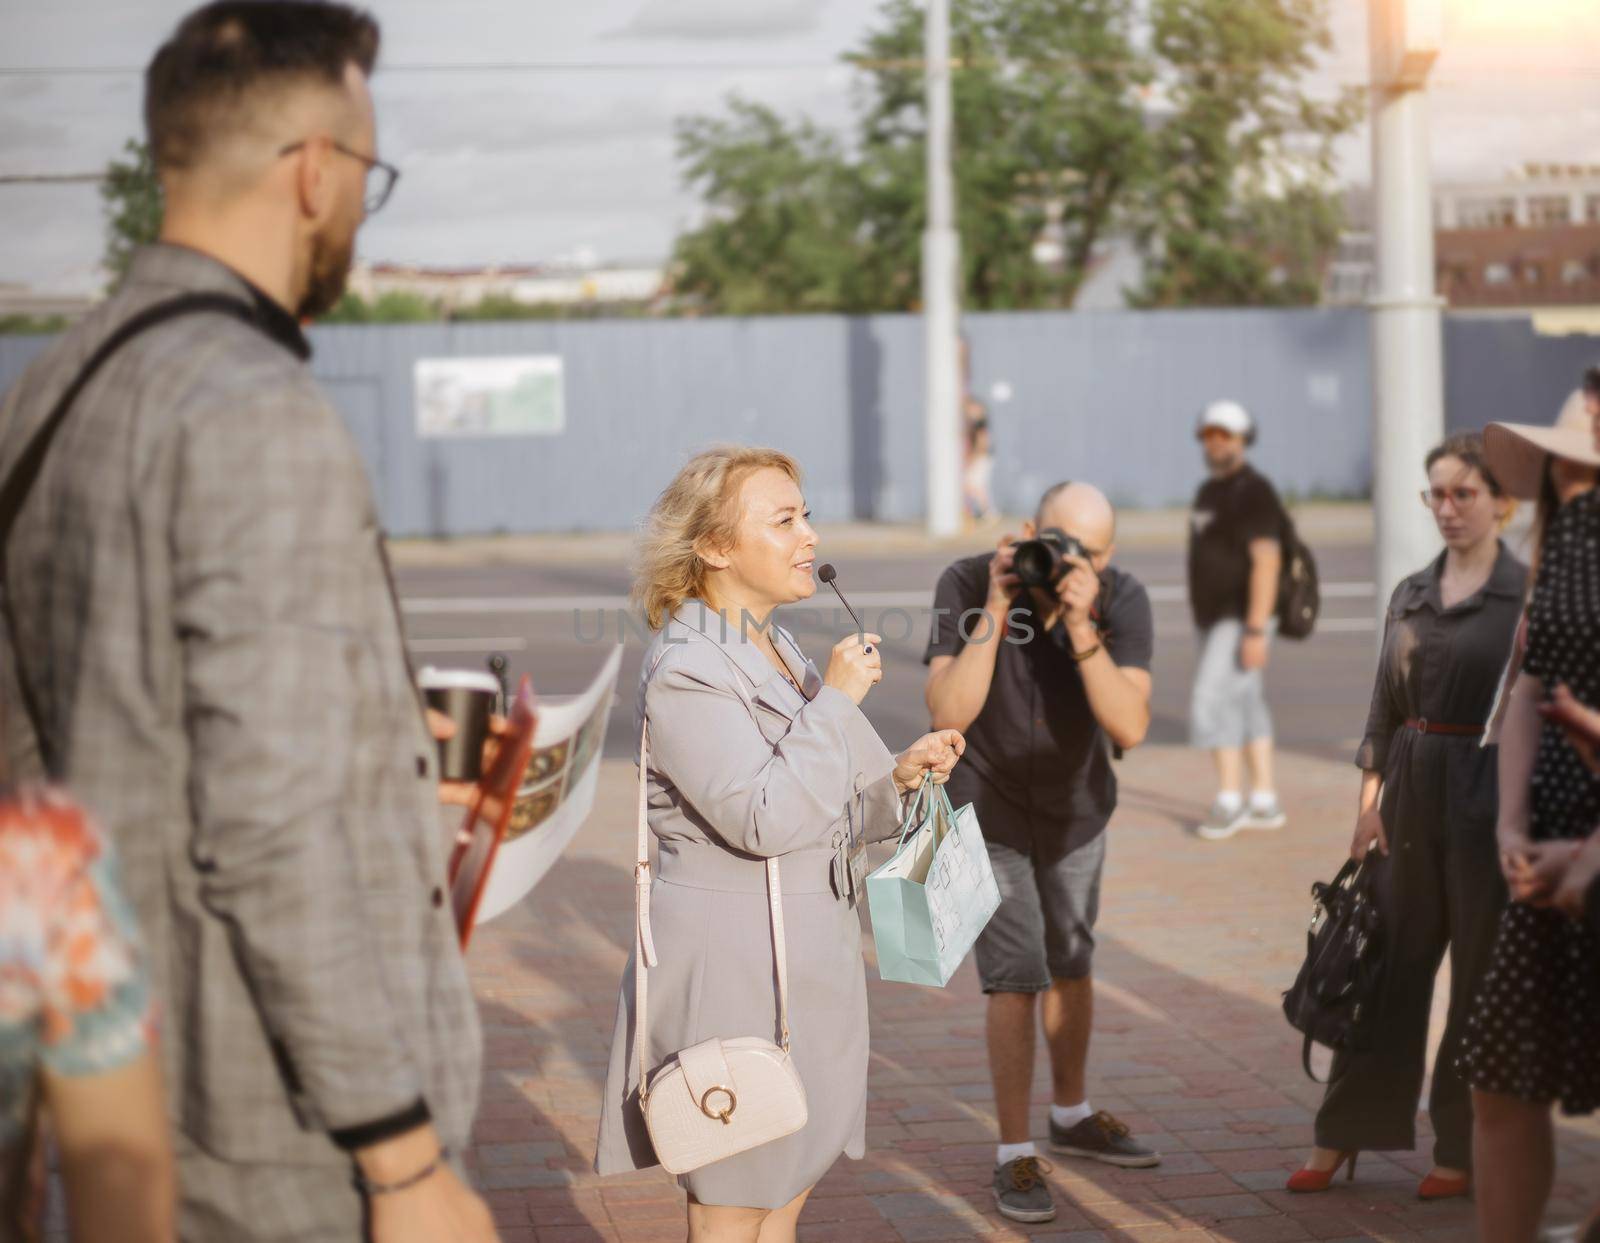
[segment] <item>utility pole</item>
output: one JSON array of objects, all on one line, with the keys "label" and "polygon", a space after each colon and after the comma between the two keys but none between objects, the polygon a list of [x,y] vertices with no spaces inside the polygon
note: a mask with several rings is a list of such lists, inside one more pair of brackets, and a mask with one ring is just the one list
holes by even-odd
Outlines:
[{"label": "utility pole", "polygon": [[955,224],[952,130],[949,0],[927,0],[924,59],[927,126],[926,149],[926,226],[923,236],[921,282],[925,343],[927,531],[933,537],[950,537],[960,532],[961,511],[958,322],[959,242]]},{"label": "utility pole", "polygon": [[1390,591],[1399,579],[1426,564],[1438,551],[1435,524],[1418,501],[1426,452],[1444,435],[1441,300],[1436,294],[1426,82],[1440,48],[1442,29],[1441,0],[1369,0],[1369,37],[1372,84],[1372,160],[1375,213],[1376,287],[1370,306],[1374,395],[1372,435],[1375,594],[1380,637]]}]

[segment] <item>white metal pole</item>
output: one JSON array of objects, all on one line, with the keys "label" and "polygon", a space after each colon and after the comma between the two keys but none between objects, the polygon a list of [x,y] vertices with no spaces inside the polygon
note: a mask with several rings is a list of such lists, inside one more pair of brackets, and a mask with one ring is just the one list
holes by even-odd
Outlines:
[{"label": "white metal pole", "polygon": [[1424,83],[1426,71],[1406,75],[1398,71],[1407,30],[1406,0],[1371,0],[1372,154],[1375,211],[1376,287],[1370,306],[1373,374],[1372,485],[1375,522],[1374,567],[1379,634],[1390,593],[1398,580],[1426,564],[1440,549],[1436,526],[1420,501],[1425,453],[1444,435],[1441,300],[1436,297],[1428,130]]},{"label": "white metal pole", "polygon": [[927,530],[935,538],[956,535],[961,526],[960,435],[958,336],[959,241],[955,225],[955,200],[952,164],[952,115],[949,44],[949,0],[926,0],[925,49],[927,222],[923,237],[921,285],[925,338]]}]

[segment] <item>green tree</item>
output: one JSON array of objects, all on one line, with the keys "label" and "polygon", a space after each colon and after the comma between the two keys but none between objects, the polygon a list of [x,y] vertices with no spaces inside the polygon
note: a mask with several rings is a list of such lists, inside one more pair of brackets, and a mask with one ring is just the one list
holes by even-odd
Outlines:
[{"label": "green tree", "polygon": [[1331,44],[1325,0],[1154,0],[1150,44],[1160,63],[1172,110],[1155,131],[1153,173],[1146,192],[1140,236],[1146,262],[1144,283],[1133,300],[1146,306],[1310,303],[1318,299],[1321,265],[1337,243],[1342,211],[1333,190],[1333,144],[1360,120],[1363,105],[1355,87],[1322,101],[1307,95],[1302,79]]},{"label": "green tree", "polygon": [[[1322,103],[1306,95],[1302,81],[1329,42],[1322,0],[952,0],[954,145],[965,304],[982,310],[1073,306],[1102,242],[1131,232],[1147,258],[1148,282],[1132,298],[1146,305],[1313,300],[1321,265],[1337,240],[1338,207],[1328,192],[1333,142],[1359,119],[1358,101],[1350,94]],[[750,100],[733,98],[724,114],[686,118],[677,129],[684,182],[702,195],[708,218],[679,237],[674,255],[678,291],[706,310],[723,313],[913,309],[918,304],[924,205],[923,9],[912,0],[883,0],[874,26],[847,60],[860,71],[855,132],[848,141]],[[1152,101],[1171,100],[1167,116]]]},{"label": "green tree", "polygon": [[[1114,224],[1126,190],[1141,179],[1148,159],[1139,93],[1152,72],[1132,44],[1133,7],[1125,0],[957,0],[952,6],[951,53],[958,66],[952,80],[957,212],[967,305],[982,309],[1072,306],[1097,247]],[[887,0],[878,27],[851,60],[868,75],[861,147],[877,236],[891,244],[904,271],[917,272],[924,208],[926,124],[922,65],[924,10],[910,0]],[[1054,240],[1062,257],[1051,264],[1038,262],[1034,247],[1044,240]]]},{"label": "green tree", "polygon": [[[717,312],[892,310],[912,308],[918,301],[924,204],[923,12],[912,0],[887,0],[861,48],[847,58],[862,74],[858,135],[850,148],[806,120],[788,123],[762,104],[734,98],[725,117],[691,117],[679,124],[679,152],[687,184],[700,192],[710,212],[707,222],[680,237],[675,253],[679,290]],[[967,303],[982,308],[1071,306],[1096,246],[1114,220],[1126,186],[1143,168],[1146,146],[1137,92],[1149,70],[1132,50],[1129,9],[1124,0],[956,0],[952,7],[953,54],[960,62],[952,87],[957,151],[957,206]],[[1058,235],[1062,258],[1055,264],[1038,263],[1033,249],[1049,232]]]},{"label": "green tree", "polygon": [[740,315],[802,311],[860,311],[881,306],[887,291],[875,286],[862,266],[872,258],[860,168],[846,157],[837,140],[805,120],[790,126],[767,106],[734,97],[725,117],[690,117],[678,125],[678,150],[687,183],[698,189],[709,211],[703,225],[679,237],[675,250],[675,291],[717,312]]},{"label": "green tree", "polygon": [[379,295],[370,303],[357,294],[347,291],[336,305],[317,319],[319,324],[344,324],[365,323],[388,324],[426,322],[435,322],[446,318],[437,302],[422,295],[406,291],[390,291]]},{"label": "green tree", "polygon": [[0,316],[0,335],[45,335],[58,333],[64,330],[70,323],[67,317],[60,315],[45,315],[11,314]]},{"label": "green tree", "polygon": [[161,192],[150,151],[143,142],[129,138],[124,145],[125,159],[110,161],[100,190],[106,221],[106,242],[103,263],[118,279],[124,275],[136,249],[155,240],[159,235],[163,211]]},{"label": "green tree", "polygon": [[455,308],[447,318],[456,322],[542,320],[559,320],[640,317],[646,314],[646,308],[632,304],[616,306],[594,303],[533,303],[519,301],[506,294],[490,294],[474,304]]}]

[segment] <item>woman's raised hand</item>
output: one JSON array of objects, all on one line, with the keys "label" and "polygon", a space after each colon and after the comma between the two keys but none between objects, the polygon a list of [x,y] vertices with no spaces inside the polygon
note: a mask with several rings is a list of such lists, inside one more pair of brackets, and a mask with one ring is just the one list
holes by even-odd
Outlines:
[{"label": "woman's raised hand", "polygon": [[826,685],[835,687],[847,695],[859,706],[869,692],[883,677],[881,653],[879,647],[881,636],[870,633],[849,635],[835,644],[831,652],[824,680]]},{"label": "woman's raised hand", "polygon": [[926,734],[897,756],[893,776],[897,789],[902,793],[920,788],[925,775],[938,785],[945,782],[965,749],[965,739],[959,731],[952,729],[943,729]]}]

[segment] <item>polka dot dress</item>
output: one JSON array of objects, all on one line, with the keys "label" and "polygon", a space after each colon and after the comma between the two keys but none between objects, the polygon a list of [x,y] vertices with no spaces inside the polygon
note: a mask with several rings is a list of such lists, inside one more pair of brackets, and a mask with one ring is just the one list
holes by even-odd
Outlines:
[{"label": "polka dot dress", "polygon": [[[1560,1101],[1565,1114],[1582,1114],[1600,1108],[1600,937],[1561,913],[1513,903],[1504,912],[1491,962],[1471,1011],[1459,1068],[1472,1087],[1536,1102]],[[1600,705],[1600,489],[1569,501],[1551,522],[1530,612],[1525,670],[1551,688],[1564,681],[1584,704]],[[1555,724],[1542,727],[1531,783],[1531,835],[1535,841],[1586,837],[1600,825],[1600,776],[1592,774]]]}]

